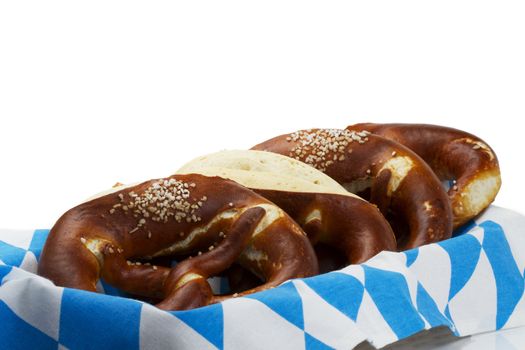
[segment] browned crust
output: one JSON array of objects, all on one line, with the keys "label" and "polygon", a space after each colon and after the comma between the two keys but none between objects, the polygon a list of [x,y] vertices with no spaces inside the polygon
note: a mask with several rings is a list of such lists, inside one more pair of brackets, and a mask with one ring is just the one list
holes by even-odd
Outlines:
[{"label": "browned crust", "polygon": [[[452,217],[450,204],[438,178],[424,161],[408,148],[382,137],[363,133],[362,139],[338,146],[338,152],[328,152],[325,159],[335,159],[331,162],[322,161],[318,168],[342,184],[346,185],[363,180],[371,181],[371,188],[374,195],[371,201],[376,202],[385,215],[391,217],[390,212],[394,213],[397,218],[402,218],[409,227],[409,233],[407,237],[398,237],[398,249],[407,249],[449,238],[452,231]],[[326,129],[312,129],[278,136],[255,146],[251,149],[274,152],[304,161],[320,150],[313,147],[304,147],[298,152],[297,147],[301,148],[301,141],[296,136],[301,133],[307,133],[308,137],[314,138],[322,136]],[[396,190],[388,194],[388,183],[392,175],[383,165],[394,157],[407,157],[412,164],[411,169],[402,180]],[[314,162],[313,166],[319,165]]]},{"label": "browned crust", "polygon": [[[303,231],[290,217],[284,214],[252,238],[254,229],[266,214],[260,207],[266,205],[276,207],[271,202],[235,182],[216,177],[207,177],[195,174],[185,175],[174,175],[165,179],[153,180],[89,201],[71,209],[62,216],[53,227],[45,244],[37,272],[60,286],[95,291],[98,278],[102,276],[118,288],[133,294],[163,299],[160,307],[184,309],[203,305],[220,300],[208,295],[205,279],[239,259],[245,249],[252,247],[269,258],[257,264],[251,261],[245,261],[247,268],[254,270],[266,281],[257,290],[273,287],[288,279],[315,275],[318,271],[317,261],[312,247]],[[156,183],[170,179],[192,185],[188,202],[198,206],[193,212],[195,219],[176,221],[172,215],[167,220],[153,221],[151,216],[147,217],[144,224],[140,225],[142,216],[129,208],[129,202],[133,202],[132,194],[141,196]],[[131,260],[137,262],[186,239],[191,231],[210,222],[218,215],[229,210],[237,210],[240,214],[232,218],[219,221],[212,225],[201,235],[195,236],[179,253],[196,255],[193,262],[182,264],[174,269],[128,262]],[[86,247],[92,242],[98,242],[99,256],[103,263]],[[188,271],[203,278],[189,278]],[[207,197],[200,207],[196,204],[204,197]],[[219,253],[227,250],[231,255]],[[122,209],[124,204],[128,204],[127,210]],[[182,288],[191,292],[176,291]],[[206,252],[198,256],[197,251]]]},{"label": "browned crust", "polygon": [[[361,123],[346,127],[350,130],[361,130],[365,129],[369,131],[400,143],[411,149],[426,161],[442,181],[456,180],[456,182],[448,191],[454,215],[454,227],[460,226],[477,215],[489,205],[495,198],[501,185],[500,171],[497,157],[493,149],[482,139],[474,135],[461,130],[442,126],[425,124],[405,124],[399,123],[385,124]],[[479,203],[469,203],[468,192],[468,187],[480,180],[488,177],[493,177],[495,185]]]},{"label": "browned crust", "polygon": [[356,264],[364,262],[384,250],[392,251],[396,249],[396,242],[394,234],[390,226],[378,209],[373,205],[361,199],[337,194],[291,192],[287,191],[252,189],[264,197],[275,203],[290,215],[293,219],[297,221],[305,231],[313,244],[323,243],[341,252],[347,258],[347,263]]},{"label": "browned crust", "polygon": [[[199,157],[183,166],[179,172],[185,173],[194,172],[210,176],[219,176],[233,180],[251,189],[276,204],[292,217],[306,232],[318,255],[318,260],[325,255],[337,258],[337,263],[330,265],[333,267],[361,263],[371,258],[382,250],[396,250],[396,239],[390,226],[376,206],[359,197],[348,192],[333,179],[301,162],[281,155],[260,151],[249,150],[245,151],[226,151]],[[288,172],[278,165],[285,163],[297,165],[288,171],[295,174],[295,178],[290,179]],[[325,181],[334,187],[324,186],[315,182],[325,178],[331,181]],[[302,180],[309,177],[309,181]]]}]

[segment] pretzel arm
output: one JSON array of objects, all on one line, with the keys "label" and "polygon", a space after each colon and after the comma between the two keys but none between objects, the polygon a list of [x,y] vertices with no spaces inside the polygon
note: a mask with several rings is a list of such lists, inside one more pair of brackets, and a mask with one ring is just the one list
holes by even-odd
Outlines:
[{"label": "pretzel arm", "polygon": [[249,246],[241,255],[238,261],[240,265],[260,278],[264,283],[254,288],[231,295],[220,295],[214,297],[213,302],[219,302],[233,297],[242,296],[262,291],[276,287],[288,280],[295,278],[302,278],[311,276],[319,273],[318,264],[312,245],[307,240],[304,233],[298,226],[292,227],[285,231],[280,223],[288,218],[286,214],[282,212],[282,216],[256,235]]},{"label": "pretzel arm", "polygon": [[369,203],[359,199],[354,198],[340,197],[336,200],[330,200],[331,196],[321,195],[317,195],[317,205],[322,209],[323,232],[320,241],[330,246],[344,254],[349,264],[356,264],[364,262],[380,252],[384,250],[392,251],[396,250],[396,240],[392,229],[379,210]]},{"label": "pretzel arm", "polygon": [[309,238],[311,243],[314,245],[319,242],[320,239],[324,232],[323,225],[323,221],[319,218],[314,218],[308,221],[304,221],[300,222],[300,225],[307,234]]},{"label": "pretzel arm", "polygon": [[387,216],[389,208],[391,204],[391,197],[387,195],[388,193],[388,185],[390,181],[392,174],[389,169],[385,169],[379,172],[373,182],[371,188],[370,202],[376,205],[383,215]]},{"label": "pretzel arm", "polygon": [[101,272],[101,276],[105,281],[123,291],[137,295],[154,298],[164,298],[164,293],[163,286],[171,269],[161,266],[141,265],[126,260],[126,256],[120,253],[120,249],[113,246],[106,246],[103,251],[104,257],[104,263]]},{"label": "pretzel arm", "polygon": [[[221,272],[231,266],[235,261],[249,242],[254,230],[265,215],[265,210],[259,207],[255,207],[247,210],[233,223],[225,238],[219,243],[217,247],[201,255],[183,261],[170,271],[164,286],[166,298],[155,306],[165,310],[187,309],[208,304],[213,296],[211,289],[205,279]],[[194,298],[199,294],[198,301]]]},{"label": "pretzel arm", "polygon": [[362,263],[383,250],[396,250],[395,236],[389,224],[377,208],[359,197],[343,195],[322,193],[298,193],[258,189],[257,192],[275,203],[295,219],[307,234],[312,244],[322,243],[328,245],[344,254],[347,259],[348,264]]}]

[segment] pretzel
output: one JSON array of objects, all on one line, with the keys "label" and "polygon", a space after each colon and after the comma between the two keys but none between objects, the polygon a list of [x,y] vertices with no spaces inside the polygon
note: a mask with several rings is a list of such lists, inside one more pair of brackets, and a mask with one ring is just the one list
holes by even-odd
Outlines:
[{"label": "pretzel", "polygon": [[497,158],[491,147],[481,139],[476,136],[463,131],[447,127],[425,124],[385,124],[364,123],[348,126],[347,130],[360,130],[365,129],[373,133],[395,141],[404,145],[412,150],[427,162],[441,180],[453,182],[448,191],[453,211],[453,222],[455,229],[479,214],[494,200],[501,186],[501,177]]},{"label": "pretzel", "polygon": [[233,180],[253,190],[279,206],[297,222],[307,234],[312,244],[322,243],[332,247],[344,254],[347,264],[354,264],[364,262],[383,250],[396,250],[395,236],[390,226],[376,207],[361,198],[350,193],[328,176],[297,160],[277,154],[259,151],[237,150],[235,151],[223,151],[199,157],[184,165],[177,173],[197,173],[209,176],[218,176]]},{"label": "pretzel", "polygon": [[[292,157],[313,166],[333,178],[351,192],[358,193],[370,187],[370,201],[378,206],[391,222],[398,241],[398,249],[403,250],[442,240],[451,237],[452,225],[451,210],[447,195],[436,176],[424,161],[408,148],[387,139],[372,134],[365,130],[357,132],[337,129],[309,129],[279,136],[257,145],[251,149],[273,152]],[[403,232],[402,225],[408,225],[408,233]]]},{"label": "pretzel", "polygon": [[[233,296],[214,295],[206,279],[223,271],[236,261],[265,281],[262,285],[239,294],[244,295],[274,287],[288,279],[315,275],[318,271],[318,264],[313,250],[305,234],[297,224],[277,206],[250,190],[232,181],[194,174],[190,175],[174,175],[164,179],[152,180],[123,189],[118,187],[111,192],[70,209],[54,225],[45,244],[37,272],[60,286],[95,291],[99,276],[115,287],[132,294],[162,300],[157,306],[166,310],[189,309],[217,302]],[[151,259],[160,256],[173,256],[191,254],[195,256],[182,261],[172,269],[150,264]]]}]

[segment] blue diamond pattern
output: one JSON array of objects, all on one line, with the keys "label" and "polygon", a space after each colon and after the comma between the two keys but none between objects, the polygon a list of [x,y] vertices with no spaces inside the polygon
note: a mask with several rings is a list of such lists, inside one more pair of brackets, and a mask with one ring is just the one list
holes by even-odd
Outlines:
[{"label": "blue diamond pattern", "polygon": [[472,275],[478,263],[481,250],[481,246],[478,240],[473,235],[466,234],[453,239],[451,239],[438,243],[449,255],[451,262],[451,279],[449,295],[449,300],[451,300],[466,284]]},{"label": "blue diamond pattern", "polygon": [[214,304],[204,307],[187,311],[180,311],[172,312],[175,316],[187,324],[195,330],[218,348],[222,350],[224,346],[223,331],[224,327],[223,323],[224,319],[222,304]]},{"label": "blue diamond pattern", "polygon": [[105,349],[112,350],[116,348],[129,349],[138,349],[139,343],[139,331],[140,315],[142,304],[134,300],[115,297],[73,289],[65,288],[62,297],[59,342],[69,348],[78,349]]},{"label": "blue diamond pattern", "polygon": [[0,299],[0,319],[2,323],[0,327],[0,334],[1,348],[4,349],[16,350],[35,349],[51,349],[56,350],[58,346],[58,342],[26,322],[20,318]]},{"label": "blue diamond pattern", "polygon": [[308,350],[332,350],[333,348],[327,345],[311,335],[307,332],[305,332],[305,348]]},{"label": "blue diamond pattern", "polygon": [[363,265],[365,276],[365,288],[372,298],[382,315],[399,339],[404,338],[424,329],[424,323],[411,301],[409,290],[404,276],[399,273],[375,268]]},{"label": "blue diamond pattern", "polygon": [[45,229],[41,229],[39,230],[35,230],[29,248],[30,251],[33,252],[38,261],[40,259],[40,255],[44,244],[49,234],[49,230]]},{"label": "blue diamond pattern", "polygon": [[501,328],[509,318],[524,292],[524,280],[513,258],[508,242],[500,225],[492,221],[486,221],[479,226],[484,227],[484,238],[482,246],[492,267],[496,283],[497,291],[497,311],[496,324],[497,330]]},{"label": "blue diamond pattern", "polygon": [[[134,300],[65,288],[55,288],[41,280],[32,280],[30,272],[13,275],[14,281],[0,285],[0,349],[56,349],[60,344],[68,348],[127,349],[138,349],[140,345],[142,303]],[[422,330],[426,320],[432,327],[448,326],[459,336],[465,321],[452,319],[449,306],[440,312],[430,292],[418,281],[415,306],[412,302],[404,274],[361,264],[364,274],[364,284],[351,275],[335,272],[303,279],[304,283],[327,302],[351,320],[356,321],[360,309],[365,289],[370,296],[384,320],[400,340]],[[523,234],[519,228],[525,228],[525,224],[502,226],[505,220],[523,222],[523,217],[507,211],[501,217],[501,224],[497,221],[499,209],[495,209],[490,216],[497,219],[476,223],[472,221],[454,232],[454,238],[438,243],[447,253],[450,258],[451,279],[448,294],[449,302],[462,291],[476,271],[482,249],[490,264],[488,271],[478,271],[496,285],[496,314],[488,316],[496,329],[505,328],[511,318],[515,320],[519,319],[517,306],[525,292],[525,273],[517,262],[520,254],[524,254],[522,246],[511,247],[507,236]],[[306,349],[331,349],[321,339],[331,343],[318,333],[314,336],[304,330],[303,302],[293,282],[288,282],[277,288],[248,296],[263,303],[275,313],[274,317],[281,317],[289,322],[290,336],[300,337],[293,341],[304,342]],[[12,287],[24,288],[30,286],[47,290],[62,294],[60,316],[57,328],[59,339],[53,339],[14,313],[6,302],[26,302]],[[223,309],[221,303],[189,311],[172,312],[172,314],[205,338],[214,346],[221,349],[235,338],[225,339]],[[0,260],[7,265],[0,265],[0,281],[22,263],[27,251],[0,240]],[[28,250],[38,259],[50,230],[34,230]],[[431,252],[424,247],[404,252],[407,267],[412,266],[419,256]],[[272,340],[272,334],[257,334],[259,341],[258,346],[264,347],[264,339]],[[122,295],[122,292],[102,283],[109,294]],[[482,244],[472,233],[474,229],[478,232],[484,231]],[[266,323],[261,329],[273,329],[271,324]],[[454,307],[461,307],[459,297]],[[278,336],[289,335],[284,330],[274,330],[284,332]],[[246,310],[238,312],[248,312],[247,317],[251,317],[250,310]],[[367,334],[370,340],[374,338],[374,334]],[[509,344],[496,344],[503,348]],[[518,241],[514,236],[512,242]],[[262,323],[270,321],[261,319]]]},{"label": "blue diamond pattern", "polygon": [[325,300],[353,320],[356,320],[360,305],[363,297],[364,287],[360,281],[354,277],[343,273],[335,272],[317,276],[313,278],[304,279],[305,283]]},{"label": "blue diamond pattern", "polygon": [[419,253],[419,248],[415,248],[404,252],[404,253],[406,256],[406,266],[409,267],[415,262]]},{"label": "blue diamond pattern", "polygon": [[304,330],[304,324],[302,300],[298,292],[293,283],[287,282],[279,287],[262,292],[249,295],[245,297],[258,300],[266,305],[281,316],[299,328]]}]

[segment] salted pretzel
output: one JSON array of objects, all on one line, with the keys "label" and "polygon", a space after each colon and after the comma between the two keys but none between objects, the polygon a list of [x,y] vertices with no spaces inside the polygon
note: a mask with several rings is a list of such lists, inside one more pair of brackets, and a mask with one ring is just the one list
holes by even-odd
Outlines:
[{"label": "salted pretzel", "polygon": [[395,141],[404,145],[412,150],[427,162],[442,181],[448,181],[453,182],[448,191],[451,202],[454,219],[454,227],[458,227],[476,216],[487,207],[495,198],[501,186],[501,179],[497,156],[489,145],[476,136],[460,130],[442,126],[423,124],[384,124],[362,123],[346,127],[350,130],[361,130],[365,129],[373,133]]},{"label": "salted pretzel", "polygon": [[[274,152],[300,160],[318,169],[334,179],[351,192],[359,193],[370,187],[370,202],[376,204],[393,225],[398,241],[398,249],[402,250],[449,238],[452,230],[452,214],[447,195],[437,177],[424,161],[409,149],[397,143],[363,130],[358,132],[336,129],[311,129],[278,136],[255,146],[251,149]],[[403,233],[401,222],[408,227],[408,233]]]},{"label": "salted pretzel", "polygon": [[[219,178],[193,175],[175,175],[162,179],[153,180],[122,189],[118,187],[111,192],[70,209],[54,225],[45,244],[37,272],[60,286],[95,291],[100,276],[108,283],[128,293],[163,300],[156,305],[161,309],[172,310],[189,309],[217,302],[232,296],[214,296],[207,279],[237,262],[261,278],[265,283],[238,295],[244,295],[276,286],[288,279],[315,275],[318,271],[318,264],[312,247],[303,231],[288,215],[275,205],[252,191],[232,181]],[[192,258],[185,259],[173,268],[149,264],[154,257],[181,255],[192,254]]]},{"label": "salted pretzel", "polygon": [[300,161],[281,155],[268,152],[249,150],[237,150],[233,151],[223,151],[199,157],[185,164],[177,173],[197,173],[209,176],[218,176],[233,180],[253,190],[276,204],[292,217],[304,229],[313,245],[320,243],[328,245],[344,254],[347,264],[364,262],[383,250],[396,250],[396,241],[391,227],[377,208],[363,199],[346,191],[342,186],[326,175]]}]

